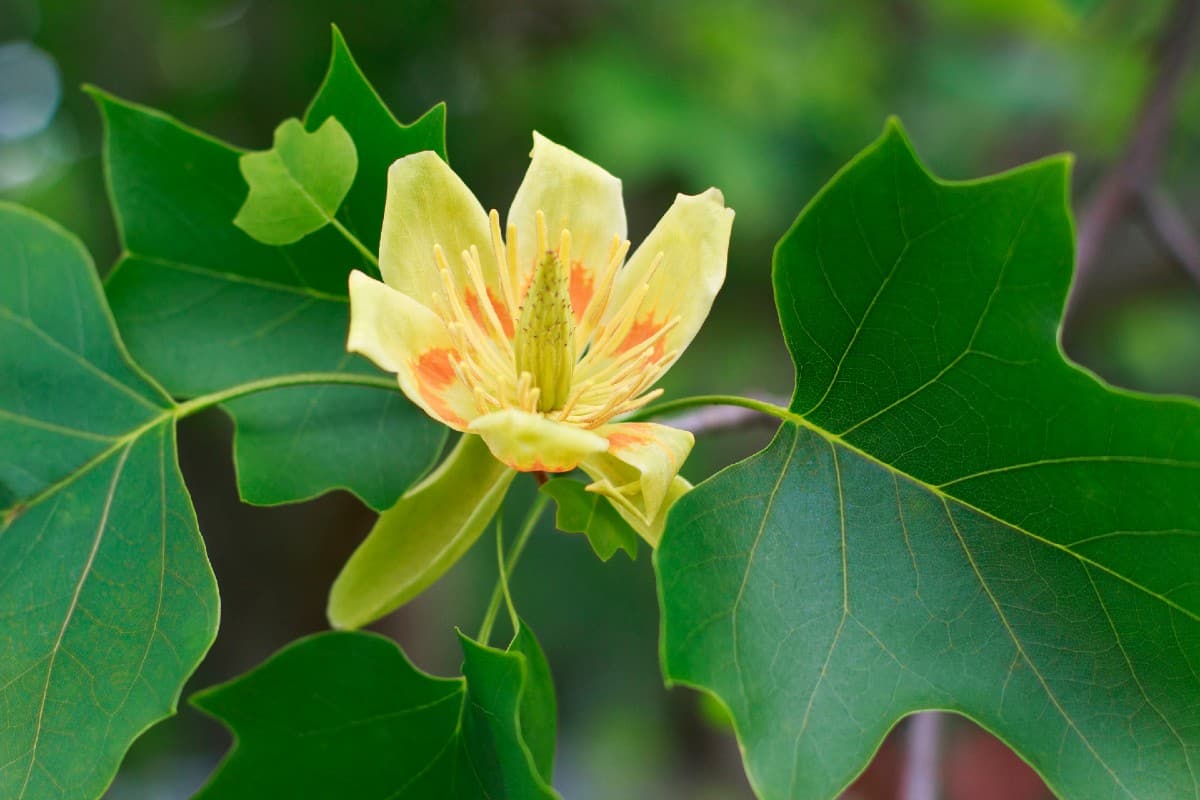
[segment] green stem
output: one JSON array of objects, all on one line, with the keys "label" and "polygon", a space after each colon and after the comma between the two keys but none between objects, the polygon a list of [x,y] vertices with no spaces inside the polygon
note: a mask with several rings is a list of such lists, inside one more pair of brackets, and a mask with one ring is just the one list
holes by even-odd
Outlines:
[{"label": "green stem", "polygon": [[486,646],[505,594],[506,576],[511,575],[537,523],[550,500],[550,496],[539,492],[530,509],[505,560],[504,570],[497,582],[491,597],[476,641]]},{"label": "green stem", "polygon": [[254,393],[293,386],[321,384],[353,385],[392,390],[398,390],[395,380],[381,376],[346,373],[331,373],[311,372],[272,377],[249,382],[208,394],[165,408],[158,414],[123,435],[113,438],[111,444],[68,474],[0,514],[0,532],[4,529],[17,514],[37,504],[122,448],[127,447],[150,430],[171,420],[178,420],[224,402]]},{"label": "green stem", "polygon": [[645,408],[630,416],[629,421],[640,421],[696,407],[719,405],[745,407],[785,421],[802,421],[800,417],[784,408],[767,402],[734,395],[699,395],[670,401]]},{"label": "green stem", "polygon": [[356,248],[375,267],[378,273],[380,269],[379,263],[374,253],[370,250],[350,231],[335,217],[329,217],[330,223],[342,234],[344,238]]},{"label": "green stem", "polygon": [[264,391],[295,386],[321,384],[353,385],[384,389],[397,390],[398,386],[395,379],[376,375],[364,375],[351,373],[321,372],[306,372],[266,378],[241,384],[222,390],[193,398],[176,406],[168,413],[178,420],[208,408],[244,396]]}]

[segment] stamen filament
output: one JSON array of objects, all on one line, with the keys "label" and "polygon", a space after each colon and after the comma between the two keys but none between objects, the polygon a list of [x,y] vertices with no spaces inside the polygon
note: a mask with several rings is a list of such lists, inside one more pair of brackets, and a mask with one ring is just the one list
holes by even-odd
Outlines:
[{"label": "stamen filament", "polygon": [[515,322],[517,311],[517,301],[513,287],[513,277],[510,272],[510,265],[506,253],[504,240],[501,233],[498,210],[492,209],[489,214],[490,231],[494,257],[496,261],[498,278],[501,290],[511,323]]},{"label": "stamen filament", "polygon": [[520,282],[520,275],[518,251],[518,232],[515,224],[510,222],[507,226],[505,243],[506,247],[506,259],[513,289],[515,302],[512,308],[514,319],[519,312],[519,307],[523,299],[524,288]]},{"label": "stamen filament", "polygon": [[[657,331],[645,340],[608,363],[598,367],[588,376],[598,380],[617,371],[624,366],[637,359],[651,349],[668,333],[681,322],[681,317],[677,316],[672,318]],[[600,356],[593,357],[590,352],[579,364],[576,372],[587,374],[588,368],[597,365]]]},{"label": "stamen filament", "polygon": [[461,256],[467,268],[467,273],[474,286],[483,315],[492,326],[494,334],[491,338],[495,342],[499,342],[504,351],[511,360],[513,356],[512,346],[496,312],[487,289],[482,273],[482,268],[477,247],[472,245],[470,251],[462,251]]},{"label": "stamen filament", "polygon": [[536,227],[538,239],[538,259],[543,254],[549,250],[546,222],[544,212],[539,209],[536,213]]},{"label": "stamen filament", "polygon": [[606,325],[602,326],[593,341],[589,353],[589,357],[598,357],[602,354],[607,355],[610,348],[618,346],[628,333],[635,321],[636,312],[640,307],[644,298],[649,291],[649,284],[644,283],[632,291],[625,302],[609,321]]},{"label": "stamen filament", "polygon": [[592,299],[580,323],[579,329],[582,342],[587,342],[591,337],[591,333],[596,329],[610,301],[616,275],[630,247],[629,240],[621,241],[618,236],[614,235],[610,248],[605,270],[594,291]]}]

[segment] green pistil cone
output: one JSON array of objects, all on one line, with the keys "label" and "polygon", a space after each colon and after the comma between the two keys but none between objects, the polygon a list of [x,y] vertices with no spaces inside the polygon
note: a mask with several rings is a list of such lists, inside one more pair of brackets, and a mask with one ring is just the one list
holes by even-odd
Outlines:
[{"label": "green pistil cone", "polygon": [[532,283],[521,308],[515,344],[515,354],[518,373],[527,371],[533,376],[533,385],[540,389],[537,408],[543,412],[556,410],[565,404],[569,393],[574,364],[574,317],[570,296],[568,271],[554,251],[547,251],[537,265]]}]

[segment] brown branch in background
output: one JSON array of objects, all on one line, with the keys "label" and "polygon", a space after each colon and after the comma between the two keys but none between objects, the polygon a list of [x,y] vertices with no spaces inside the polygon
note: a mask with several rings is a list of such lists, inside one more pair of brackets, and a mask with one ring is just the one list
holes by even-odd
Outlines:
[{"label": "brown branch in background", "polygon": [[1080,287],[1087,282],[1106,236],[1113,226],[1133,210],[1140,209],[1144,220],[1171,255],[1200,280],[1200,271],[1192,269],[1195,263],[1183,260],[1200,252],[1185,220],[1174,206],[1166,205],[1155,188],[1182,81],[1194,47],[1200,14],[1200,0],[1178,0],[1165,23],[1157,49],[1155,74],[1150,82],[1128,143],[1120,159],[1103,178],[1082,213],[1077,236],[1076,274],[1068,304],[1068,313],[1076,306]]},{"label": "brown branch in background", "polygon": [[936,800],[940,795],[940,770],[941,732],[944,714],[937,711],[923,711],[910,717],[907,724],[905,765],[899,795],[900,800]]},{"label": "brown branch in background", "polygon": [[1145,223],[1163,249],[1190,274],[1195,281],[1200,285],[1200,242],[1181,210],[1163,188],[1148,187],[1140,193],[1140,206]]}]

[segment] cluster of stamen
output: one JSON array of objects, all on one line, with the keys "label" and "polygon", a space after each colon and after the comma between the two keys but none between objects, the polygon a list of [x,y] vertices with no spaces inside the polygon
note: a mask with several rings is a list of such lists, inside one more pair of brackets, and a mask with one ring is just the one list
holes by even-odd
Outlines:
[{"label": "cluster of stamen", "polygon": [[678,351],[664,352],[661,341],[681,320],[673,316],[643,338],[627,344],[654,275],[665,256],[657,254],[647,275],[605,322],[601,323],[612,299],[613,286],[631,244],[614,235],[602,270],[597,271],[590,301],[577,322],[568,291],[572,265],[570,230],[562,229],[555,249],[550,248],[544,213],[537,211],[538,249],[533,271],[522,281],[517,249],[517,230],[511,223],[502,237],[498,213],[493,209],[489,214],[498,296],[489,290],[478,247],[460,252],[466,286],[459,286],[443,248],[435,244],[434,255],[445,291],[438,296],[439,312],[446,322],[456,350],[450,360],[458,377],[472,390],[480,414],[512,407],[589,428],[639,408],[660,396],[663,390],[647,391],[678,356]]}]

